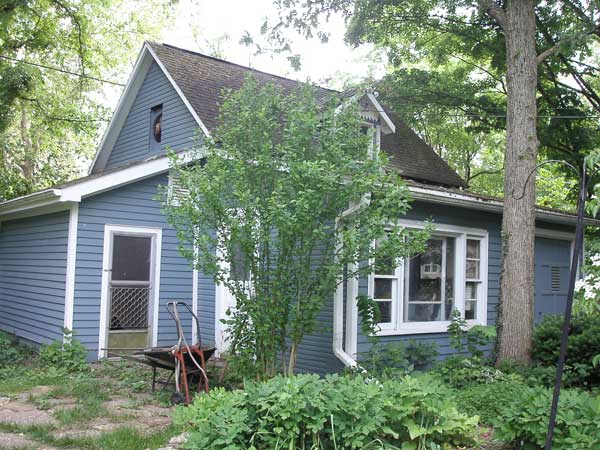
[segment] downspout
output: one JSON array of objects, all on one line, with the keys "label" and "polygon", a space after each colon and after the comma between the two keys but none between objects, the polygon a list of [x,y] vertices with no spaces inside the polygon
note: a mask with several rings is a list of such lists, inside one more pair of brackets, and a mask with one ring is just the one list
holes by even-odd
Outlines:
[{"label": "downspout", "polygon": [[[357,363],[353,356],[346,352],[343,346],[343,333],[344,319],[343,310],[344,292],[343,279],[338,279],[338,285],[334,296],[333,313],[333,351],[336,357],[347,367],[356,367]],[[368,206],[370,202],[370,196],[366,195],[358,202],[346,209],[336,221],[336,231],[341,221],[352,215],[364,207]],[[338,242],[338,251],[343,243]],[[339,278],[343,278],[342,274]]]}]

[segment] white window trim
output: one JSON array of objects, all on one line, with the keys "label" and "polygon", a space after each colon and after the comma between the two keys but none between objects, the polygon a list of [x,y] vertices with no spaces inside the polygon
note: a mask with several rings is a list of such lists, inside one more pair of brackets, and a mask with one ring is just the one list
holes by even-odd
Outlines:
[{"label": "white window trim", "polygon": [[[69,218],[68,238],[67,247],[67,261],[65,283],[65,303],[63,327],[73,332],[74,308],[75,278],[77,247],[77,238],[78,224],[79,204],[73,204],[70,209]],[[66,336],[63,336],[63,340],[66,340]]]},{"label": "white window trim", "polygon": [[[233,297],[233,293],[229,290],[227,286],[222,283],[216,283],[215,292],[215,345],[217,349],[215,355],[218,356],[230,349],[225,336],[227,326],[220,321],[228,318],[226,314],[227,308],[225,306],[225,301]],[[221,249],[217,247],[216,251],[219,258],[219,268],[229,277],[231,272],[229,262],[224,260]],[[252,289],[253,285],[251,280],[248,280],[248,289]]]},{"label": "white window trim", "polygon": [[108,293],[110,280],[110,274],[112,262],[112,253],[113,239],[114,235],[144,236],[148,236],[152,237],[151,259],[151,293],[150,297],[151,301],[151,317],[149,331],[153,348],[157,346],[158,330],[158,317],[160,297],[161,254],[162,244],[162,229],[160,228],[106,224],[104,229],[103,252],[102,274],[100,308],[99,331],[98,359],[102,359],[106,357],[107,353],[105,349],[108,343],[108,325],[109,303]]},{"label": "white window trim", "polygon": [[[478,300],[477,309],[478,315],[477,319],[466,321],[468,328],[477,325],[487,325],[488,285],[488,254],[489,232],[484,229],[465,227],[435,223],[433,235],[456,237],[455,259],[459,262],[456,266],[455,281],[455,307],[464,314],[466,273],[466,240],[471,238],[480,240],[481,244],[480,250],[481,263],[480,261],[481,294]],[[420,322],[403,322],[404,317],[404,301],[406,294],[404,283],[404,265],[402,262],[396,270],[402,269],[399,285],[403,287],[398,290],[399,294],[395,300],[395,308],[396,316],[392,321],[395,326],[391,327],[387,325],[374,334],[378,336],[384,336],[435,333],[446,333],[450,321]],[[401,227],[416,229],[425,229],[425,224],[419,221],[401,220],[397,222]],[[371,274],[368,281],[368,296],[373,299],[374,289],[374,275]]]}]

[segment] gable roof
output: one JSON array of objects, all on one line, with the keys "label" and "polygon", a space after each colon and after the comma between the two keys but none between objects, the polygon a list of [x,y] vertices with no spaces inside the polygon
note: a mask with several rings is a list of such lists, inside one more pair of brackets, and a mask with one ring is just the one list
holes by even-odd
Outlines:
[{"label": "gable roof", "polygon": [[[237,90],[242,87],[247,74],[251,73],[260,83],[272,83],[282,88],[284,94],[290,92],[298,86],[299,82],[253,69],[233,63],[169,45],[149,42],[147,44],[169,73],[174,81],[179,87],[209,131],[216,126],[220,105],[223,100],[223,89]],[[404,177],[426,182],[450,186],[465,187],[465,182],[441,157],[398,117],[383,109],[382,113],[390,117],[395,126],[395,132],[382,135],[381,146],[390,156],[390,165]],[[317,96],[324,97],[339,92],[317,86]]]},{"label": "gable roof", "polygon": [[[281,88],[284,94],[289,93],[300,85],[298,81],[278,76],[198,53],[165,44],[146,42],[134,69],[133,73],[109,127],[114,135],[118,134],[130,106],[125,98],[136,95],[136,79],[143,77],[151,59],[156,62],[173,85],[205,134],[209,134],[216,125],[224,90],[236,90],[242,87],[247,74],[251,73],[261,83],[272,83]],[[388,134],[382,134],[382,149],[390,155],[390,166],[404,177],[424,182],[457,187],[465,187],[464,181],[440,157],[405,124],[397,117],[391,118],[392,114],[380,106],[373,94],[367,94],[370,101],[375,104],[387,129]],[[112,148],[111,132],[107,131],[92,166],[91,173],[97,173],[102,171]],[[322,99],[339,92],[317,86],[317,96]]]}]

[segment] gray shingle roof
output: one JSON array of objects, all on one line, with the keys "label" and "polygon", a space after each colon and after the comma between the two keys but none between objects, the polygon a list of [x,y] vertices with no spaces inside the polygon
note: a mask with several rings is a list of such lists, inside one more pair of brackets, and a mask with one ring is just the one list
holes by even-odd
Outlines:
[{"label": "gray shingle roof", "polygon": [[[162,63],[209,131],[215,127],[224,89],[238,89],[242,87],[246,75],[251,72],[260,83],[272,83],[281,87],[284,93],[290,92],[299,85],[297,81],[259,71],[198,53],[168,45],[148,42],[148,44]],[[387,112],[397,127],[395,134],[382,135],[382,147],[390,156],[390,165],[404,177],[424,182],[464,188],[465,183],[451,167],[428,145],[398,117]],[[326,96],[337,92],[319,87],[317,95]]]}]

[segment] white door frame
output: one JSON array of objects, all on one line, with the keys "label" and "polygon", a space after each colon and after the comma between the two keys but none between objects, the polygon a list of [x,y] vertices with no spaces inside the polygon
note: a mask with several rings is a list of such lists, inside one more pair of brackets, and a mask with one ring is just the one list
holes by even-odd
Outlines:
[{"label": "white door frame", "polygon": [[105,224],[104,230],[102,276],[100,307],[98,359],[107,357],[105,350],[108,340],[109,288],[112,263],[113,238],[115,235],[148,237],[152,237],[150,272],[150,301],[152,306],[149,308],[151,316],[149,331],[151,338],[152,346],[157,346],[158,315],[160,292],[160,280],[162,237],[162,228]]}]

